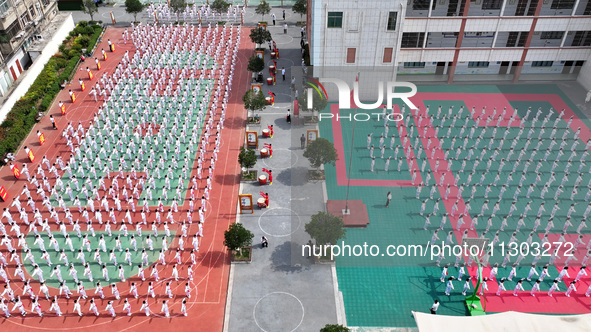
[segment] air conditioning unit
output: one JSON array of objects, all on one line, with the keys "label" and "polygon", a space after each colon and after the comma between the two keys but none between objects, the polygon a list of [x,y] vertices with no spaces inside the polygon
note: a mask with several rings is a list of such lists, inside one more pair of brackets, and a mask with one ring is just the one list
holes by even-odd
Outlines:
[{"label": "air conditioning unit", "polygon": [[38,34],[33,36],[35,37],[34,38],[37,40],[43,40],[43,36]]},{"label": "air conditioning unit", "polygon": [[41,22],[38,20],[34,20],[36,21],[33,21],[34,26],[36,26]]}]

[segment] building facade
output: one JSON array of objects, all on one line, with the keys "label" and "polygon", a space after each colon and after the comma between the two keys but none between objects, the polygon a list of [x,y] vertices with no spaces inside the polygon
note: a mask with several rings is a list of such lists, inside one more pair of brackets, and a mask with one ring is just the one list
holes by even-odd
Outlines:
[{"label": "building facade", "polygon": [[408,74],[408,80],[437,80],[450,82],[463,80],[496,79],[513,81],[542,79],[576,79],[591,73],[591,0],[347,0],[341,1],[309,0],[309,40],[311,51],[311,64],[315,66],[371,66],[393,71],[399,76]]},{"label": "building facade", "polygon": [[41,33],[58,13],[57,5],[55,0],[0,0],[0,95],[4,96],[15,81],[32,62],[29,52],[29,48],[37,40],[41,38]]}]

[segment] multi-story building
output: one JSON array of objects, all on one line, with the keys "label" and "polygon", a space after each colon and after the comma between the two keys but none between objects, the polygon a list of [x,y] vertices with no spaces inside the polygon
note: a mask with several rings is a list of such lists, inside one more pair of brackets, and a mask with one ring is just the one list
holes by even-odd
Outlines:
[{"label": "multi-story building", "polygon": [[7,93],[8,89],[21,74],[33,62],[29,53],[29,49],[37,39],[41,39],[41,33],[52,20],[58,12],[57,5],[55,0],[0,0],[0,95],[3,96]]},{"label": "multi-story building", "polygon": [[309,0],[308,36],[311,50],[311,65],[316,66],[334,67],[360,66],[375,67],[382,71],[390,71],[409,80],[437,80],[451,82],[463,80],[510,80],[514,82],[539,79],[579,79],[587,88],[591,88],[591,0],[345,0],[341,1],[319,0]]}]

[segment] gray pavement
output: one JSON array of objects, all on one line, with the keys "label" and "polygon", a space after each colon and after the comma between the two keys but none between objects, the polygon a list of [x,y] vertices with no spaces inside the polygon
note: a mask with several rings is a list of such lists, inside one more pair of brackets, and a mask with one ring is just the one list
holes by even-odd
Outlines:
[{"label": "gray pavement", "polygon": [[[115,26],[125,27],[130,25],[133,20],[133,16],[125,12],[124,0],[114,0],[107,4],[101,4],[98,8],[98,12],[94,14],[94,20],[99,21],[112,26],[111,13],[112,11],[116,21]],[[282,11],[285,10],[287,23],[293,25],[297,22],[302,20],[299,14],[292,13],[291,6],[295,1],[288,0],[284,0],[283,9],[281,6],[281,0],[274,0],[273,2],[267,1],[273,6],[271,13],[264,16],[264,20],[271,23],[271,14],[274,13],[277,18],[277,26],[283,23],[282,16]],[[255,13],[256,5],[261,2],[257,0],[248,3],[244,20],[244,26],[256,26],[257,22],[261,20],[261,16]],[[137,15],[137,21],[145,23],[154,23],[154,17],[148,14],[147,10],[145,10]],[[90,21],[90,16],[80,11],[71,11],[75,24],[81,20]],[[244,1],[233,1],[238,4],[243,5]],[[240,20],[239,15],[237,19],[236,25]],[[213,23],[218,21],[209,19]],[[154,1],[155,5],[160,2]],[[196,2],[200,4],[201,0]],[[164,4],[166,1],[162,1]]]},{"label": "gray pavement", "polygon": [[[307,243],[310,238],[303,228],[312,215],[325,209],[323,182],[307,181],[309,164],[300,147],[300,135],[313,127],[287,123],[285,117],[292,104],[292,92],[290,88],[291,65],[301,63],[299,30],[288,20],[290,27],[285,35],[280,24],[269,27],[282,56],[277,61],[278,72],[276,86],[263,86],[263,92],[271,91],[276,94],[275,105],[269,106],[261,114],[261,126],[253,126],[248,129],[260,131],[270,125],[274,126],[274,138],[259,138],[259,149],[266,143],[271,143],[273,148],[273,158],[259,159],[255,168],[261,174],[262,167],[273,170],[273,184],[264,186],[254,183],[243,183],[241,193],[252,193],[255,201],[259,196],[260,190],[270,194],[270,207],[262,210],[255,208],[254,214],[242,214],[239,221],[254,233],[253,260],[251,264],[236,264],[232,266],[232,281],[231,304],[226,313],[228,317],[227,331],[317,331],[328,323],[337,323],[337,302],[335,294],[332,265],[314,264],[312,260],[301,253],[301,246]],[[259,243],[262,235],[269,239],[269,248],[262,248]],[[286,67],[286,81],[281,80],[281,67]],[[265,58],[267,64],[271,64],[267,47]],[[269,77],[268,70],[264,70],[265,78]]]}]

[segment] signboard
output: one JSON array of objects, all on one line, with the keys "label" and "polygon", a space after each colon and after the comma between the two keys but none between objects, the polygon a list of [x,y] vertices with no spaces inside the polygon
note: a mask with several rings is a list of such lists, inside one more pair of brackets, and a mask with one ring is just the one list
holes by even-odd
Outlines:
[{"label": "signboard", "polygon": [[262,85],[260,84],[252,84],[251,86],[251,90],[256,94],[262,91]]},{"label": "signboard", "polygon": [[247,148],[251,148],[258,149],[258,135],[257,131],[246,131]]},{"label": "signboard", "polygon": [[307,145],[315,141],[318,137],[318,130],[314,129],[308,129],[307,132],[307,136],[306,134],[307,140]]},{"label": "signboard", "polygon": [[28,157],[32,163],[35,159],[35,157],[32,151],[30,150],[29,149],[28,156]]},{"label": "signboard", "polygon": [[255,56],[259,57],[260,58],[264,61],[264,51],[255,51]]},{"label": "signboard", "polygon": [[245,211],[246,211],[250,210],[252,215],[254,213],[252,197],[252,194],[240,194],[239,196],[240,214],[242,214],[244,210]]},{"label": "signboard", "polygon": [[45,141],[44,133],[41,133],[38,138],[39,138],[40,145],[42,145],[46,142]]}]

